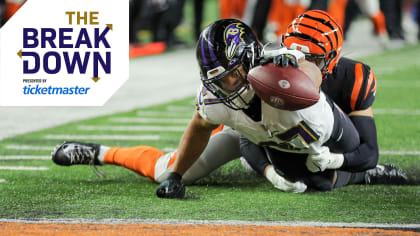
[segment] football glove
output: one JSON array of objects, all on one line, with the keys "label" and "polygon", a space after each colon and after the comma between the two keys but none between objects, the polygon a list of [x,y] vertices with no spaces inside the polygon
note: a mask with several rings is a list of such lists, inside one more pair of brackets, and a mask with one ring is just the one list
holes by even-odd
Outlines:
[{"label": "football glove", "polygon": [[298,68],[298,64],[297,60],[295,56],[291,54],[282,54],[280,55],[266,58],[262,58],[260,61],[260,65],[264,65],[270,63],[272,63],[277,66],[286,67],[290,64],[291,65],[295,68]]},{"label": "football glove", "polygon": [[296,193],[304,193],[307,187],[304,183],[298,181],[294,183],[289,181],[277,173],[272,165],[271,165],[267,167],[267,170],[265,174],[267,179],[272,183],[274,187],[285,192]]},{"label": "football glove", "polygon": [[166,180],[163,181],[158,187],[156,191],[157,196],[160,198],[184,198],[185,194],[185,187],[181,182],[182,176],[179,174],[175,172],[171,172]]},{"label": "football glove", "polygon": [[323,171],[326,169],[336,169],[340,168],[343,164],[344,160],[344,155],[342,154],[330,153],[329,150],[323,152],[316,154],[309,154],[306,161],[306,165],[309,171],[314,172],[312,173]]},{"label": "football glove", "polygon": [[264,65],[268,63],[273,63],[277,66],[287,67],[289,64],[296,68],[298,68],[298,60],[306,58],[305,57],[305,55],[301,52],[297,50],[290,50],[284,47],[283,48],[271,50],[267,49],[263,49],[263,56],[260,60],[260,65]]}]

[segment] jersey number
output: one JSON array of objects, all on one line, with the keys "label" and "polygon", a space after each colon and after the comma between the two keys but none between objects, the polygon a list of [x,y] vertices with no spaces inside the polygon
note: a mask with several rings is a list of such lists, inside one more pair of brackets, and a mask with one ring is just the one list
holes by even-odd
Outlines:
[{"label": "jersey number", "polygon": [[281,143],[277,143],[272,141],[259,143],[259,145],[266,146],[276,146],[281,149],[294,150],[300,150],[300,148],[298,148],[290,144],[289,142],[297,137],[305,144],[309,146],[313,142],[318,140],[320,136],[315,132],[303,121],[302,121],[298,123],[298,125],[282,133],[275,131],[274,130],[273,135],[283,141],[285,142]]}]

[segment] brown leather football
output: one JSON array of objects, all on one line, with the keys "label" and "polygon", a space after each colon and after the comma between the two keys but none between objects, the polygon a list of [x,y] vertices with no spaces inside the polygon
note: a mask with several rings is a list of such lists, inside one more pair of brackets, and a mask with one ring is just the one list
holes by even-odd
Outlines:
[{"label": "brown leather football", "polygon": [[274,107],[280,109],[293,111],[308,107],[314,104],[319,100],[320,96],[314,83],[301,69],[294,68],[290,65],[286,67],[276,66],[272,63],[269,64],[257,66],[250,70],[248,74],[248,80],[254,89],[256,94],[265,102]]}]

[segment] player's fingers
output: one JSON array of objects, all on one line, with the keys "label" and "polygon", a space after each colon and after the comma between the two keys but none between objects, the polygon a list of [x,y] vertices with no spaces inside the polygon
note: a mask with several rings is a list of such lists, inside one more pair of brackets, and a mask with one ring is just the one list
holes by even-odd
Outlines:
[{"label": "player's fingers", "polygon": [[282,56],[282,60],[281,61],[282,65],[280,66],[284,67],[287,67],[289,63],[289,59],[287,54],[283,54]]},{"label": "player's fingers", "polygon": [[294,68],[298,68],[298,64],[296,58],[295,57],[291,57],[291,63]]}]

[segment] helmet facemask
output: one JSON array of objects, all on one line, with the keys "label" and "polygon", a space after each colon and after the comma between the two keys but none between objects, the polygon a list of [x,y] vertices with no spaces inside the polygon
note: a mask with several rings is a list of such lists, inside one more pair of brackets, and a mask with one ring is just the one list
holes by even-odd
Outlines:
[{"label": "helmet facemask", "polygon": [[330,51],[330,52],[322,54],[318,54],[304,53],[305,55],[305,60],[309,61],[317,65],[317,66],[321,71],[323,75],[324,79],[329,73],[329,69],[330,63],[334,60],[337,55],[337,52],[334,50]]},{"label": "helmet facemask", "polygon": [[[223,103],[230,108],[236,110],[240,110],[249,108],[251,101],[255,94],[247,79],[246,74],[248,73],[248,69],[242,65],[242,72],[241,69],[241,65],[238,65],[229,71],[225,71],[218,75],[213,78],[203,79],[202,77],[202,81],[205,87],[212,93]],[[224,90],[223,79],[228,76],[232,76],[238,79],[236,83],[241,83],[238,88],[236,88],[232,91],[227,91],[225,88]],[[215,68],[219,70],[223,68]]]}]

